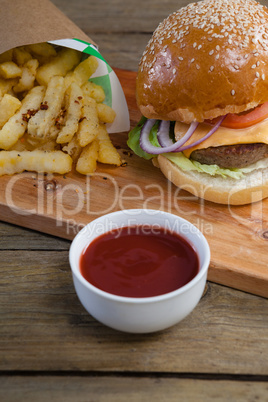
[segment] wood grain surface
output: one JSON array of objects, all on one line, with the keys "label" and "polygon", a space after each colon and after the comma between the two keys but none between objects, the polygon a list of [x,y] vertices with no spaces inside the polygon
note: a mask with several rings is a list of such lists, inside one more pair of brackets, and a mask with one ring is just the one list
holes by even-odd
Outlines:
[{"label": "wood grain surface", "polygon": [[[87,378],[89,377],[79,377],[75,379],[71,376],[59,376],[53,378],[46,376],[31,378],[26,382],[24,377],[16,376],[11,381],[10,377],[4,377],[2,383],[2,393],[8,394],[13,402],[21,402],[21,394],[26,395],[35,401],[47,401],[48,396],[53,395],[53,401],[76,402],[92,401],[105,402],[125,402],[127,396],[127,401],[131,402],[138,401],[151,401],[152,393],[154,401],[158,402],[167,401],[178,401],[193,402],[205,400],[202,396],[205,394],[208,401],[224,402],[229,401],[254,401],[260,399],[262,401],[267,401],[266,396],[268,390],[266,382],[241,381],[233,382],[226,380],[220,382],[215,380],[205,381],[188,378],[184,379],[166,378],[160,380],[154,376],[146,378],[118,376],[111,378],[110,376]],[[90,399],[94,394],[94,398]]]},{"label": "wood grain surface", "polygon": [[[118,168],[99,164],[96,173],[88,178],[74,171],[64,176],[27,173],[10,177],[4,176],[0,178],[0,218],[5,221],[68,239],[72,239],[83,226],[101,215],[121,209],[140,208],[148,208],[168,211],[189,220],[202,231],[207,238],[211,249],[211,262],[208,276],[209,280],[263,296],[268,297],[268,256],[267,252],[268,238],[268,200],[241,207],[225,206],[204,201],[172,185],[152,163],[136,156],[127,146],[128,133],[120,133],[112,135],[113,142],[120,152],[124,165]],[[135,126],[140,117],[135,98],[135,83],[136,73],[126,70],[114,69],[125,92],[130,114],[131,126]]]},{"label": "wood grain surface", "polygon": [[[193,313],[178,325],[156,334],[139,335],[123,334],[108,328],[97,322],[83,309],[76,296],[68,260],[69,240],[41,232],[44,218],[35,216],[38,231],[19,226],[26,220],[25,216],[13,212],[13,224],[0,221],[0,400],[5,402],[40,401],[73,402],[132,401],[234,402],[268,401],[268,299],[209,281],[203,296]],[[155,0],[128,2],[124,0],[75,1],[67,0],[52,0],[56,5],[99,45],[102,54],[110,65],[122,69],[136,71],[143,50],[157,24],[171,12],[188,3],[188,0]],[[250,237],[259,238],[261,223],[256,217],[259,213],[254,210],[245,221],[237,222],[238,233],[247,225]],[[26,175],[20,185],[22,189],[24,180],[32,183],[37,195],[43,192],[43,178]],[[9,199],[14,208],[22,206],[23,200],[19,195]],[[52,203],[55,198],[53,187],[49,186],[51,191],[46,191],[46,203]],[[224,209],[220,209],[215,217],[222,226],[226,217]],[[135,198],[138,206],[144,201],[133,191],[130,195]],[[206,216],[211,216],[212,204],[205,207]],[[104,189],[107,181],[99,177],[99,186]],[[139,117],[136,111],[132,113],[132,124]],[[71,221],[74,204],[67,212]],[[195,220],[196,216],[187,210],[190,219]],[[51,218],[46,218],[48,226],[55,221]],[[141,165],[153,170],[151,163]],[[238,242],[235,229],[231,236]],[[40,208],[42,211],[42,198],[40,194]],[[228,224],[236,219],[229,217]],[[240,260],[234,255],[233,262]],[[32,219],[33,210],[28,217]]]}]

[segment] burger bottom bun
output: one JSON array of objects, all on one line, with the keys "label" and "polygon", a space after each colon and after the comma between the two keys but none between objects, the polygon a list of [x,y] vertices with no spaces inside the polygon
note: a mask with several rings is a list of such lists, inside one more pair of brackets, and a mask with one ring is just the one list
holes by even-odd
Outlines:
[{"label": "burger bottom bun", "polygon": [[195,196],[215,203],[231,205],[242,205],[256,202],[268,197],[268,168],[256,170],[248,174],[245,174],[245,177],[240,180],[236,180],[231,178],[223,178],[220,176],[211,176],[208,174],[195,171],[184,171],[182,170],[172,162],[162,155],[158,155],[158,166],[167,179],[180,188],[187,191]]}]

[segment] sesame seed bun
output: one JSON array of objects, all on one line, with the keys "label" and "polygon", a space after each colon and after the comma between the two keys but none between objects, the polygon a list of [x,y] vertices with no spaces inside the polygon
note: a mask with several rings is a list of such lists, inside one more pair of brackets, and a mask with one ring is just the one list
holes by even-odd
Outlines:
[{"label": "sesame seed bun", "polygon": [[137,103],[141,112],[145,117],[166,120],[173,120],[188,123],[195,121],[199,122],[229,113],[238,113],[248,110],[268,101],[268,9],[253,0],[204,0],[189,5],[175,12],[159,24],[147,46],[140,62],[136,85]]}]

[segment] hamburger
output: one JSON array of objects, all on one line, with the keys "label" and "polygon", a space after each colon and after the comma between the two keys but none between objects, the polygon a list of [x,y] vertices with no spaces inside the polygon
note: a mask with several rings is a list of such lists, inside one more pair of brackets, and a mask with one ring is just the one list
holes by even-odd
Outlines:
[{"label": "hamburger", "polygon": [[222,204],[242,205],[268,198],[268,8],[252,0],[203,0],[186,6],[168,16],[155,30],[141,58],[136,81],[136,100],[142,116],[140,123],[129,133],[128,145],[139,156],[153,160],[154,165],[159,167],[165,176],[176,185],[203,199]]}]

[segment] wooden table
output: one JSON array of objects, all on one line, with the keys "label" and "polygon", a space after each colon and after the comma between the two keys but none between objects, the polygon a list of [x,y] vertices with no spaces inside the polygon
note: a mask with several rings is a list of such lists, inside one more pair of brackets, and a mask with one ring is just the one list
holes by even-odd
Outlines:
[{"label": "wooden table", "polygon": [[[74,290],[68,260],[70,241],[0,222],[1,241],[0,276],[1,325],[0,330],[0,401],[7,401],[150,401],[268,401],[268,299],[209,282],[202,298],[196,309],[180,324],[159,333],[143,335],[124,334],[103,326],[86,313],[78,300]],[[124,0],[75,1],[67,0],[53,0],[53,3],[98,43],[102,54],[112,66],[135,71],[144,48],[153,31],[161,20],[171,12],[188,3],[188,0],[155,0],[128,2]]]}]

